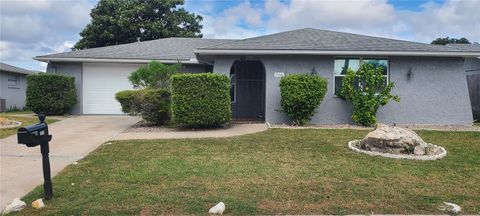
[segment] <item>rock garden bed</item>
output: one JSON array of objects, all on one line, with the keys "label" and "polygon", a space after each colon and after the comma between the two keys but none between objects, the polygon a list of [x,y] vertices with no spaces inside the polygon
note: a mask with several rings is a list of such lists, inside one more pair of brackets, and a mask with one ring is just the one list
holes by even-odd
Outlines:
[{"label": "rock garden bed", "polygon": [[22,123],[18,121],[12,120],[2,117],[0,117],[0,129],[14,128],[20,126],[21,126]]},{"label": "rock garden bed", "polygon": [[360,140],[353,140],[348,143],[348,147],[355,152],[359,152],[374,156],[381,156],[391,158],[402,159],[425,160],[436,160],[444,157],[448,154],[443,147],[429,143],[424,142],[415,132],[409,129],[398,127],[392,127],[382,124],[378,124],[374,131],[368,133],[364,139]]}]

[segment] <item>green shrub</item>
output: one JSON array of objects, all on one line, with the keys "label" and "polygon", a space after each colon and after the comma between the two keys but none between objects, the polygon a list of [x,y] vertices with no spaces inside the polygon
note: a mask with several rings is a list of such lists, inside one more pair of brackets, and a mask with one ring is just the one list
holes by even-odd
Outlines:
[{"label": "green shrub", "polygon": [[115,99],[120,103],[122,108],[122,112],[134,115],[134,114],[139,112],[139,104],[136,97],[139,91],[137,90],[126,90],[118,92],[115,95]]},{"label": "green shrub", "polygon": [[148,65],[141,67],[135,71],[130,74],[129,79],[132,84],[136,87],[143,88],[155,88],[170,89],[170,76],[179,72],[181,65],[179,64],[169,65],[163,64],[157,61],[151,61]]},{"label": "green shrub", "polygon": [[181,126],[186,127],[200,128],[203,127],[215,127],[230,122],[231,118],[230,86],[230,82],[228,77],[224,75],[207,73],[200,74],[177,74],[171,77],[172,99],[172,108],[173,120]]},{"label": "green shrub", "polygon": [[155,125],[162,125],[170,120],[171,110],[171,103],[170,92],[165,89],[145,89],[139,90],[140,94],[137,96],[141,96],[140,103],[140,116],[148,123]]},{"label": "green shrub", "polygon": [[65,113],[76,104],[76,94],[75,90],[74,77],[57,74],[43,73],[35,74],[27,76],[26,105],[28,108],[37,113],[44,113],[48,115],[60,115]]},{"label": "green shrub", "polygon": [[283,110],[291,119],[292,117],[294,125],[305,125],[315,113],[315,109],[319,106],[327,91],[328,81],[325,79],[317,75],[303,74],[290,74],[280,79],[281,103]]},{"label": "green shrub", "polygon": [[126,90],[116,93],[116,100],[121,104],[123,112],[133,116],[141,116],[143,120],[150,124],[155,125],[162,125],[170,120],[171,112],[171,100],[169,91],[165,89],[148,89],[130,90]]},{"label": "green shrub", "polygon": [[382,74],[384,68],[375,66],[374,64],[370,64],[362,64],[358,71],[348,70],[347,75],[343,78],[341,90],[339,96],[344,99],[352,102],[353,108],[352,120],[358,124],[365,126],[372,126],[376,124],[376,114],[379,107],[387,104],[391,99],[397,102],[401,101],[399,97],[391,94],[391,91],[394,86],[393,81],[387,84],[386,79]]}]

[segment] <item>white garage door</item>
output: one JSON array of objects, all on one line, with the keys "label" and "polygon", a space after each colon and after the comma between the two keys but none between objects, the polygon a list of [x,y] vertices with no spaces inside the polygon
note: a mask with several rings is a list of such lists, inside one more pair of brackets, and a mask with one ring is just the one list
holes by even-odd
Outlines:
[{"label": "white garage door", "polygon": [[115,94],[121,90],[132,89],[132,85],[128,82],[128,75],[142,65],[136,64],[123,64],[119,63],[115,64],[105,63],[83,63],[83,114],[123,114],[120,105],[115,99]]}]

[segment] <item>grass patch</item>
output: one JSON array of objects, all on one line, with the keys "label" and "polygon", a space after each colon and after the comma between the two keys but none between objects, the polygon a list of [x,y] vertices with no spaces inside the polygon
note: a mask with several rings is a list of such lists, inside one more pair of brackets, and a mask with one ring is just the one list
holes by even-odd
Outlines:
[{"label": "grass patch", "polygon": [[[11,120],[15,120],[21,122],[22,124],[20,127],[37,123],[39,122],[38,117],[34,116],[17,116],[11,115],[10,112],[7,116],[7,114],[1,114],[0,117],[3,117]],[[16,134],[19,127],[13,127],[15,128],[1,129],[0,130],[0,139],[3,138]],[[47,124],[49,124],[58,121],[58,120],[47,117],[46,120]]]},{"label": "grass patch", "polygon": [[27,114],[34,114],[34,112],[29,110],[16,110],[14,111],[8,111],[0,112],[0,115],[12,115]]},{"label": "grass patch", "polygon": [[[54,199],[46,202],[46,208],[38,210],[29,207],[20,213],[26,215],[110,215],[205,214],[211,206],[220,201],[226,202],[226,214],[239,215],[266,214],[411,214],[434,214],[441,213],[437,208],[444,200],[462,205],[463,213],[480,214],[480,159],[480,132],[450,132],[418,131],[425,141],[444,146],[449,153],[444,159],[437,161],[420,161],[398,160],[364,155],[348,150],[346,142],[363,137],[369,131],[349,130],[320,130],[310,129],[300,130],[272,129],[261,133],[231,138],[213,139],[201,139],[116,141],[101,147],[75,165],[69,166],[53,179]],[[43,189],[38,187],[23,199],[28,203],[42,196]]]}]

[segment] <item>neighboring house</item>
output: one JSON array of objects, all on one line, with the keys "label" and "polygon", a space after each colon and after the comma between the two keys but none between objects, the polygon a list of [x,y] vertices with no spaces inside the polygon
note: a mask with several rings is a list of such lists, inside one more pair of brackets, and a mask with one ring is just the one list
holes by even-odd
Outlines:
[{"label": "neighboring house", "polygon": [[26,76],[34,72],[10,65],[0,62],[0,111],[4,111],[7,109],[16,107],[17,108],[22,108],[25,106],[26,92]]},{"label": "neighboring house", "polygon": [[[466,74],[470,97],[472,110],[473,114],[473,118],[477,121],[480,121],[480,55],[479,57],[467,58],[465,59],[464,68]],[[480,44],[447,44],[447,46],[452,47],[466,51],[473,51],[480,52]]]},{"label": "neighboring house", "polygon": [[339,124],[352,123],[351,116],[352,109],[351,104],[335,96],[347,68],[357,69],[362,62],[373,61],[386,66],[385,77],[396,84],[393,93],[401,97],[401,103],[392,102],[378,110],[378,122],[404,124],[469,124],[473,121],[465,76],[463,68],[465,58],[479,56],[479,51],[463,51],[456,48],[354,34],[307,28],[241,40],[226,40],[171,38],[69,52],[35,57],[35,59],[49,63],[47,72],[58,72],[75,76],[80,100],[73,112],[77,114],[117,114],[121,113],[119,104],[114,100],[114,94],[120,90],[132,88],[127,79],[128,74],[140,66],[152,60],[158,60],[165,63],[174,63],[178,61],[185,65],[185,72],[210,72],[213,65],[213,72],[228,75],[232,81],[232,109],[234,118],[266,121],[272,123],[290,123],[288,117],[281,111],[279,82],[282,76],[293,73],[317,73],[329,80],[328,92],[312,120],[312,124]]}]

